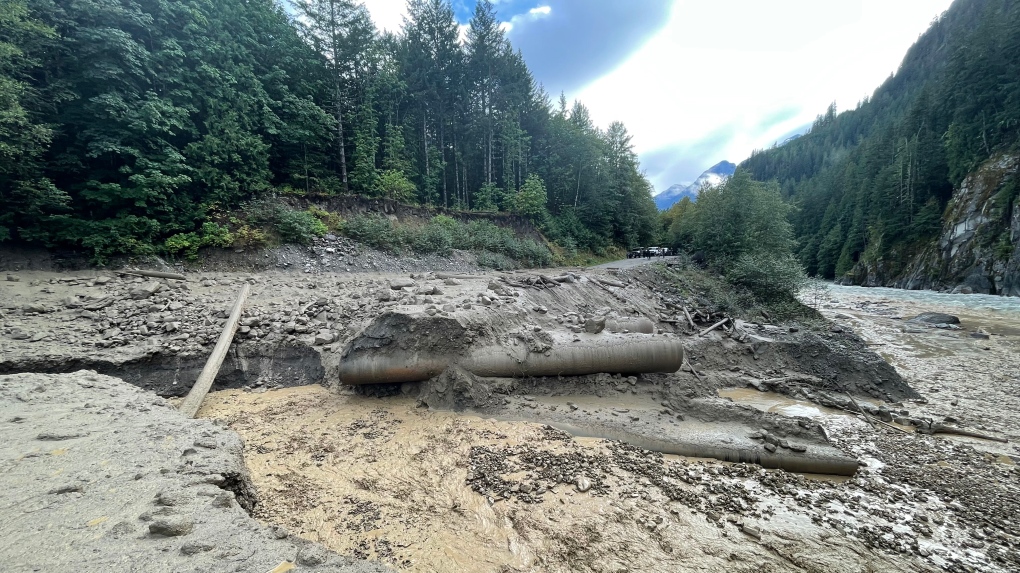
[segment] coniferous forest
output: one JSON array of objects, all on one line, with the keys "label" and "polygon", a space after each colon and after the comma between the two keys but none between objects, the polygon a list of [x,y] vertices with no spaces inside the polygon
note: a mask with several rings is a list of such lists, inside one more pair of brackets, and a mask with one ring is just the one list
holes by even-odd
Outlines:
[{"label": "coniferous forest", "polygon": [[399,34],[379,33],[365,8],[353,0],[298,0],[288,10],[273,0],[0,0],[0,240],[81,249],[100,261],[112,255],[156,253],[167,239],[208,227],[211,214],[229,212],[264,196],[352,194],[462,210],[514,212],[533,219],[548,237],[564,245],[597,251],[615,245],[632,246],[651,242],[656,212],[625,128],[620,122],[598,130],[584,105],[545,94],[506,37],[490,0],[478,2],[463,43],[449,0],[409,0],[409,15]]},{"label": "coniferous forest", "polygon": [[[810,274],[830,278],[843,276],[858,263],[880,260],[897,266],[937,239],[953,188],[985,161],[999,153],[1016,151],[1020,144],[1020,2],[1013,0],[957,0],[908,51],[898,71],[855,109],[837,115],[835,105],[817,119],[809,133],[782,146],[757,152],[740,166],[756,179],[778,181],[783,195],[797,206],[791,215],[799,258]],[[1020,209],[1020,186],[1014,180],[999,191],[992,216],[1002,219],[1000,234],[990,239],[1009,247],[1009,222],[1014,209]],[[998,256],[1008,257],[1010,248],[1001,248]]]}]

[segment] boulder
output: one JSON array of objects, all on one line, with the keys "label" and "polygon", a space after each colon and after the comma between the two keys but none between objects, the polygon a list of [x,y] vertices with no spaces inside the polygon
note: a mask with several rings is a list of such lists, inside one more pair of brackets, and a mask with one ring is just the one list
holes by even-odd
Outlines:
[{"label": "boulder", "polygon": [[941,313],[937,313],[929,312],[927,313],[923,313],[913,318],[908,320],[908,322],[928,324],[960,324],[960,320],[957,316]]},{"label": "boulder", "polygon": [[157,292],[162,288],[162,284],[157,281],[150,281],[130,290],[129,295],[132,299],[139,300],[148,298]]},{"label": "boulder", "polygon": [[597,334],[603,331],[606,326],[606,320],[604,316],[599,318],[588,318],[585,322],[584,327],[584,331],[590,334]]},{"label": "boulder", "polygon": [[404,278],[398,278],[389,280],[389,285],[392,290],[400,290],[404,288],[412,287],[416,286],[415,281],[410,279]]}]

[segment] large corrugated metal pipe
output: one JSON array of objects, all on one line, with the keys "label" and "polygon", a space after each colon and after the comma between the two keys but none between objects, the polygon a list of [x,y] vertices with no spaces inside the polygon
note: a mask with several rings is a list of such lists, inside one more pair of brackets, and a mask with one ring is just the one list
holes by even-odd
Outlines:
[{"label": "large corrugated metal pipe", "polygon": [[447,357],[425,355],[415,351],[389,350],[385,352],[362,352],[357,356],[348,356],[340,363],[339,376],[342,383],[354,385],[423,381],[436,376],[454,362],[467,371],[482,377],[575,376],[602,373],[634,374],[675,372],[680,369],[683,358],[682,343],[676,339],[640,336],[633,338],[600,338],[558,345],[543,353],[529,352],[521,347],[486,346],[472,351],[465,357],[457,359]]}]

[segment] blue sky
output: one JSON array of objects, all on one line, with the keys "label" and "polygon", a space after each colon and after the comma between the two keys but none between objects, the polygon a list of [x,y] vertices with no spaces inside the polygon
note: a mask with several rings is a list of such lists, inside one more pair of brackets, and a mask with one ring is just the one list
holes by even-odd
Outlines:
[{"label": "blue sky", "polygon": [[[897,68],[907,49],[938,15],[949,7],[949,0],[500,0],[493,3],[513,45],[521,51],[536,78],[555,98],[562,90],[569,100],[581,99],[602,128],[616,120],[626,123],[648,179],[660,190],[672,184],[692,181],[704,170],[722,160],[741,161],[755,149],[767,147],[803,129],[834,100],[840,110],[854,107]],[[364,0],[379,28],[398,30],[405,10],[405,0]],[[466,25],[474,9],[474,0],[451,0],[459,22]]]}]

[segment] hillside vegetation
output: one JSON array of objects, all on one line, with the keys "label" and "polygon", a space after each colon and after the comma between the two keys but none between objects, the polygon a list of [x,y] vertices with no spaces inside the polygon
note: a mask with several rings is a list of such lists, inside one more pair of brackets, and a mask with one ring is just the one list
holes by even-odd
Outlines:
[{"label": "hillside vegetation", "polygon": [[[797,206],[791,217],[798,244],[796,253],[810,274],[831,278],[844,276],[856,266],[880,261],[893,275],[939,236],[944,212],[956,186],[991,156],[1020,149],[1020,8],[1015,0],[957,0],[908,51],[898,71],[855,109],[837,114],[835,106],[819,117],[808,134],[782,146],[757,152],[740,166],[756,179],[777,181],[784,195]],[[1015,177],[999,189],[989,216],[998,221],[990,241],[1004,244],[996,256],[1009,257],[1009,222],[1018,208],[1019,186]]]},{"label": "hillside vegetation", "polygon": [[[603,131],[595,127],[584,104],[553,100],[537,85],[522,57],[507,41],[490,0],[478,2],[464,44],[449,0],[410,0],[407,20],[400,34],[379,34],[364,7],[353,0],[300,0],[293,15],[273,0],[104,1],[0,0],[0,239],[87,250],[99,262],[112,255],[191,250],[195,242],[212,245],[257,233],[240,204],[277,195],[362,195],[463,210],[512,212],[531,218],[548,237],[566,248],[606,252],[614,245],[633,246],[650,242],[656,212],[624,126],[616,122]],[[279,223],[301,237],[319,228],[307,214],[275,213]]]}]

